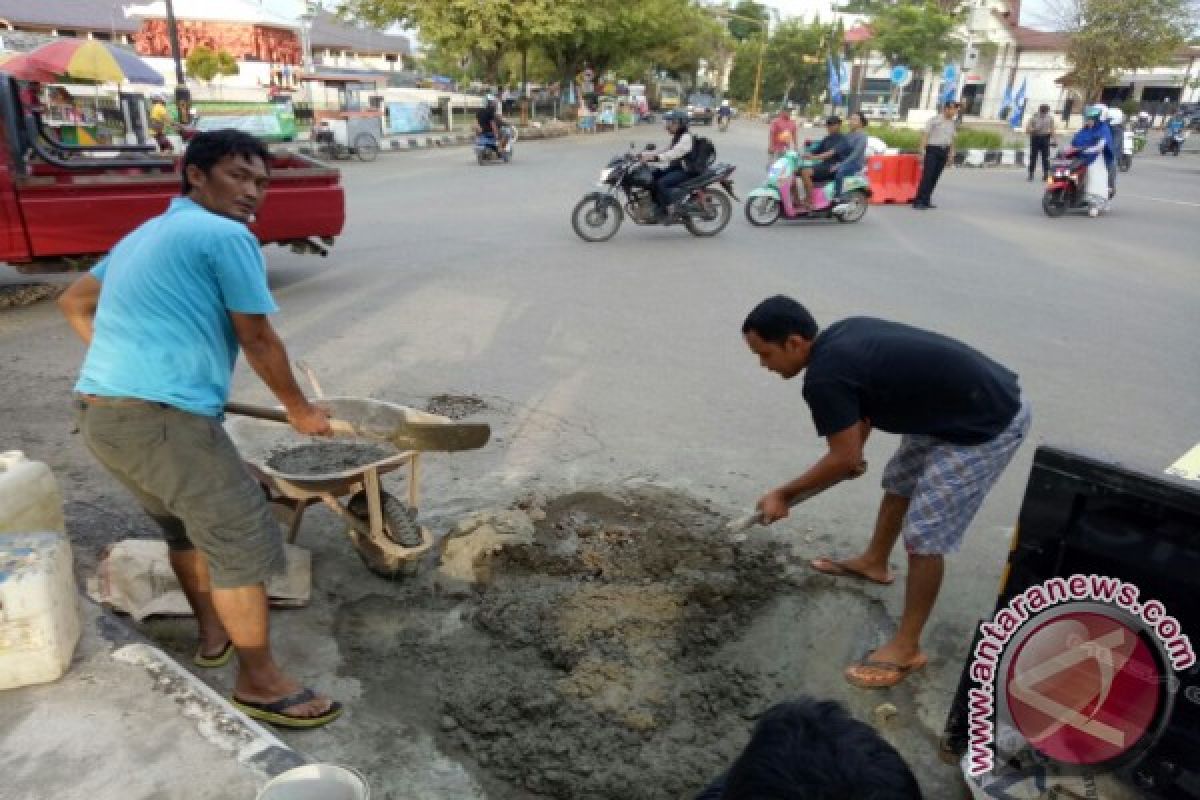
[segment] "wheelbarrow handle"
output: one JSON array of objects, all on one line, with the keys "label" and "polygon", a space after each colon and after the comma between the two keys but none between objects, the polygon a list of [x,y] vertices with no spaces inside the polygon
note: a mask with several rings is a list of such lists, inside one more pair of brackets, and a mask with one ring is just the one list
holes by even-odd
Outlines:
[{"label": "wheelbarrow handle", "polygon": [[[223,409],[227,413],[286,424],[290,424],[287,414],[284,410],[271,407],[260,406],[233,401],[228,401]],[[337,435],[356,436],[358,431],[348,421],[330,418],[329,422],[332,432]]]}]

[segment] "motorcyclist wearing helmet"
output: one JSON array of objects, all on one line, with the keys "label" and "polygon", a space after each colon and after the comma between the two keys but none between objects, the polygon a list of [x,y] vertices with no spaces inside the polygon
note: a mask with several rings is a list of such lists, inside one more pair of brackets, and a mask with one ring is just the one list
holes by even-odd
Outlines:
[{"label": "motorcyclist wearing helmet", "polygon": [[1099,106],[1090,106],[1084,110],[1084,126],[1076,133],[1071,142],[1071,146],[1079,151],[1078,155],[1088,165],[1084,189],[1090,206],[1089,215],[1096,218],[1106,207],[1109,197],[1109,189],[1107,171],[1103,155],[1108,139],[1103,120],[1103,112]]},{"label": "motorcyclist wearing helmet", "polygon": [[492,136],[497,144],[498,152],[504,152],[506,144],[503,135],[503,127],[496,97],[489,93],[485,98],[484,104],[476,116],[478,133]]},{"label": "motorcyclist wearing helmet", "polygon": [[665,128],[672,137],[671,147],[662,151],[647,151],[638,156],[641,160],[659,171],[652,186],[652,195],[660,211],[667,217],[674,216],[673,189],[687,179],[688,174],[684,164],[684,159],[692,150],[694,143],[693,137],[688,128],[687,111],[673,110],[664,115]]},{"label": "motorcyclist wearing helmet", "polygon": [[1124,130],[1125,114],[1121,109],[1114,107],[1107,108],[1105,122],[1109,130],[1111,154],[1111,160],[1106,161],[1109,171],[1109,179],[1110,195],[1115,195],[1116,178],[1120,160],[1124,152]]},{"label": "motorcyclist wearing helmet", "polygon": [[718,120],[732,118],[732,108],[728,99],[723,99],[720,104],[717,113]]}]

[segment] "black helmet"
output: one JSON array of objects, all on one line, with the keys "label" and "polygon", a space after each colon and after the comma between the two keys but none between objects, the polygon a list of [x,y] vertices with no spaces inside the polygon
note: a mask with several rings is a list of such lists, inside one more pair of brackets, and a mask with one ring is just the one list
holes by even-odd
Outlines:
[{"label": "black helmet", "polygon": [[685,125],[688,121],[688,116],[687,112],[680,110],[672,110],[665,113],[663,117],[664,122],[678,122]]}]

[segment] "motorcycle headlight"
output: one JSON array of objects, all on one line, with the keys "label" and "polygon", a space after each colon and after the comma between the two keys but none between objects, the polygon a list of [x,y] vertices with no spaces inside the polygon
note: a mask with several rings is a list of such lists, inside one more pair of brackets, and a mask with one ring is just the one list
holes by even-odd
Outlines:
[{"label": "motorcycle headlight", "polygon": [[604,183],[608,182],[608,181],[614,170],[614,169],[610,167],[602,170],[600,177],[600,182]]}]

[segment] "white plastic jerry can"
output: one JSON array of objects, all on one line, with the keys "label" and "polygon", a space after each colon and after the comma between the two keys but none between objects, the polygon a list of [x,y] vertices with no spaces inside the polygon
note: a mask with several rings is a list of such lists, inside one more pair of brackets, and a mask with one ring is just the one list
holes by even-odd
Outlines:
[{"label": "white plastic jerry can", "polygon": [[70,546],[63,534],[52,532],[37,533],[0,534],[0,690],[56,680],[64,673],[69,665],[80,634],[77,597]]},{"label": "white plastic jerry can", "polygon": [[64,532],[62,498],[53,475],[45,464],[27,459],[24,454],[14,451],[0,454],[0,690],[59,679],[70,663],[80,632],[71,548]]},{"label": "white plastic jerry can", "polygon": [[50,469],[43,463],[29,460],[21,451],[0,452],[0,533],[52,531],[65,532],[62,497],[57,483]]}]

